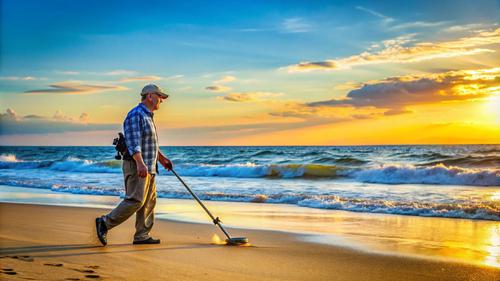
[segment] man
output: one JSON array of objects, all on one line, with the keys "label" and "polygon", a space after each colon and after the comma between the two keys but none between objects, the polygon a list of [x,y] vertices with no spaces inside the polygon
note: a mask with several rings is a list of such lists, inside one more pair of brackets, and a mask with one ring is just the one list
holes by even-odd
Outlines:
[{"label": "man", "polygon": [[136,219],[133,244],[159,244],[161,239],[155,239],[148,235],[154,225],[154,209],[156,202],[156,187],[155,180],[158,160],[166,170],[172,170],[173,164],[159,149],[156,127],[153,119],[154,111],[158,110],[161,103],[170,96],[155,84],[148,84],[141,91],[141,102],[128,113],[123,125],[127,149],[131,157],[124,157],[122,169],[123,170],[126,196],[119,205],[108,214],[96,219],[97,236],[103,245],[107,245],[107,231],[123,222],[135,213]]}]

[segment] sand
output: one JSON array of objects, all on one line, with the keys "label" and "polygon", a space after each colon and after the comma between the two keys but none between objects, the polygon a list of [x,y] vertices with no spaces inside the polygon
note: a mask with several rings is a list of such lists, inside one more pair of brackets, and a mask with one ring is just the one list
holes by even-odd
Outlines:
[{"label": "sand", "polygon": [[161,245],[131,245],[134,230],[133,218],[109,232],[108,246],[102,247],[95,236],[94,218],[106,212],[102,209],[0,203],[0,280],[7,280],[500,280],[500,269],[460,263],[390,255],[373,254],[340,247],[306,242],[299,240],[296,235],[284,232],[256,230],[229,229],[234,236],[247,236],[252,246],[244,247],[234,247],[214,244],[212,240],[214,233],[220,234],[214,226],[163,220],[157,220],[152,235],[163,240]]}]

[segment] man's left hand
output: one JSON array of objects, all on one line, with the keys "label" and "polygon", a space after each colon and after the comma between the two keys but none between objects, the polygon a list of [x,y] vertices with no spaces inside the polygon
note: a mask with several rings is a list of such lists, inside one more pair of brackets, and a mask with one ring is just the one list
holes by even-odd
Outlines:
[{"label": "man's left hand", "polygon": [[172,161],[165,157],[159,157],[159,161],[162,166],[169,171],[171,171],[173,169],[173,165]]}]

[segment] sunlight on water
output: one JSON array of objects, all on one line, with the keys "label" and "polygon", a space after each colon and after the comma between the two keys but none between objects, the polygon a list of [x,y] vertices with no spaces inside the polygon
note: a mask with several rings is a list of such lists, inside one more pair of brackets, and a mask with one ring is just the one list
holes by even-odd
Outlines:
[{"label": "sunlight on water", "polygon": [[500,201],[500,191],[495,191],[491,196],[491,198],[489,198],[493,201]]},{"label": "sunlight on water", "polygon": [[490,226],[489,231],[489,245],[485,247],[484,251],[488,254],[485,258],[483,263],[486,265],[500,268],[500,225],[498,224]]}]

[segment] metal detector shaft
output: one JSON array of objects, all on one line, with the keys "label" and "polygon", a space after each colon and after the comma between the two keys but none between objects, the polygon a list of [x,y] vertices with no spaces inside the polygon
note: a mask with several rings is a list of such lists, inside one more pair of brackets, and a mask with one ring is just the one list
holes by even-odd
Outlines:
[{"label": "metal detector shaft", "polygon": [[232,239],[231,238],[227,232],[223,227],[220,221],[219,217],[217,217],[215,218],[211,213],[205,206],[199,198],[190,188],[174,170],[172,169],[171,171],[184,186],[195,199],[202,207],[210,217],[215,225],[218,225],[222,231],[226,236],[228,239]]}]

